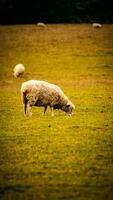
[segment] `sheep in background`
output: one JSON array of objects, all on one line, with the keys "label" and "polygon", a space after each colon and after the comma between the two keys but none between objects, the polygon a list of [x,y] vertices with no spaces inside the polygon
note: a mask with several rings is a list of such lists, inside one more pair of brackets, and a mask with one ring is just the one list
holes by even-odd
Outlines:
[{"label": "sheep in background", "polygon": [[13,72],[15,73],[13,73],[14,77],[17,77],[15,78],[20,77],[24,74],[25,71],[25,68],[23,64],[17,64],[14,68]]},{"label": "sheep in background", "polygon": [[102,25],[98,23],[94,23],[92,24],[93,28],[101,28],[102,26]]},{"label": "sheep in background", "polygon": [[38,25],[36,26],[43,28],[47,27],[46,26],[44,23],[40,22],[36,24]]},{"label": "sheep in background", "polygon": [[21,87],[21,93],[23,101],[24,108],[24,112],[26,115],[27,107],[27,103],[28,105],[28,112],[30,117],[32,114],[32,106],[36,106],[40,107],[40,106],[44,107],[44,115],[46,111],[48,106],[51,108],[51,115],[54,116],[54,114],[53,110],[55,109],[59,109],[66,112],[67,114],[71,116],[73,113],[73,109],[74,111],[75,107],[72,103],[58,86],[44,81],[36,80],[31,80],[24,82]]}]

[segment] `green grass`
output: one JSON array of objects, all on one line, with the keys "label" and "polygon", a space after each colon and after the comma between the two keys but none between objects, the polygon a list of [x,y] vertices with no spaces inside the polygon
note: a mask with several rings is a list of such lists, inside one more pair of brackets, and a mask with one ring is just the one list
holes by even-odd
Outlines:
[{"label": "green grass", "polygon": [[[56,24],[58,25],[49,25],[43,30],[34,25],[0,26],[0,200],[40,200],[44,199],[49,200],[57,199],[78,200],[112,200],[113,198],[113,99],[113,25],[105,25],[100,29],[93,29],[90,24],[72,25]],[[74,104],[76,108],[74,116],[68,117],[63,111],[55,111],[55,116],[51,117],[49,108],[45,116],[43,116],[43,108],[33,108],[33,115],[31,118],[23,116],[23,109],[21,101],[20,92],[21,83],[30,79],[42,79],[59,85]],[[26,72],[23,78],[16,79],[12,76],[13,68],[18,63],[23,63],[26,68]]]}]

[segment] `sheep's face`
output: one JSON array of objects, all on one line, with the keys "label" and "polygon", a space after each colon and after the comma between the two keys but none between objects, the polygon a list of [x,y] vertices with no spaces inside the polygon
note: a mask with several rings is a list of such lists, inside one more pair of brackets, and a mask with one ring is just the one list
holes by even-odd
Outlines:
[{"label": "sheep's face", "polygon": [[15,78],[16,76],[16,79],[19,75],[19,74],[15,72],[13,74]]},{"label": "sheep's face", "polygon": [[14,72],[14,77],[16,77],[17,78],[22,76],[23,74],[23,72]]},{"label": "sheep's face", "polygon": [[63,112],[64,110],[69,116],[73,115],[73,111],[75,108],[76,107],[72,104],[68,104],[62,107]]}]

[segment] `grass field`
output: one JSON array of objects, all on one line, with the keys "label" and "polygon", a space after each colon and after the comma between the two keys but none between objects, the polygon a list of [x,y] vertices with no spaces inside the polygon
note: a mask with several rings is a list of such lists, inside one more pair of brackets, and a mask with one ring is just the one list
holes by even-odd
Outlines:
[{"label": "grass field", "polygon": [[[56,24],[58,25],[48,25],[46,29],[41,29],[34,25],[0,26],[0,200],[51,200],[56,199],[79,200],[113,200],[113,25],[105,25],[100,29],[93,29],[90,24],[71,25]],[[55,116],[51,117],[49,108],[45,116],[43,116],[43,108],[33,108],[33,115],[31,118],[23,116],[23,109],[20,94],[21,83],[30,79],[42,79],[59,85],[74,104],[76,108],[73,116],[69,117],[62,111],[55,111]],[[26,72],[23,78],[16,79],[12,76],[13,68],[17,63],[23,63],[26,68]]]}]

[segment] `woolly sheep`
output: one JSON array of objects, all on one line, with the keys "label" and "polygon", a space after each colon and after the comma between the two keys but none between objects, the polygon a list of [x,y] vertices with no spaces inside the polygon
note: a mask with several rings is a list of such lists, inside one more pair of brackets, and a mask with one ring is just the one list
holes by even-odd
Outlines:
[{"label": "woolly sheep", "polygon": [[17,77],[15,78],[20,77],[24,74],[25,71],[25,68],[23,64],[17,64],[14,68],[13,72],[15,73],[13,73],[14,77]]},{"label": "woolly sheep", "polygon": [[59,109],[66,112],[70,117],[73,113],[73,109],[74,111],[75,107],[72,103],[58,86],[44,81],[36,80],[31,80],[24,82],[21,87],[21,94],[23,102],[24,108],[24,112],[26,115],[27,107],[28,104],[28,113],[30,117],[32,114],[32,106],[36,106],[40,107],[40,106],[44,107],[44,115],[46,111],[48,106],[51,108],[51,116],[54,116],[54,114],[53,110],[55,109]]},{"label": "woolly sheep", "polygon": [[94,23],[92,24],[93,28],[101,28],[102,26],[102,25],[98,23]]},{"label": "woolly sheep", "polygon": [[40,22],[38,22],[37,25],[38,27],[45,28],[46,26],[44,23]]}]

